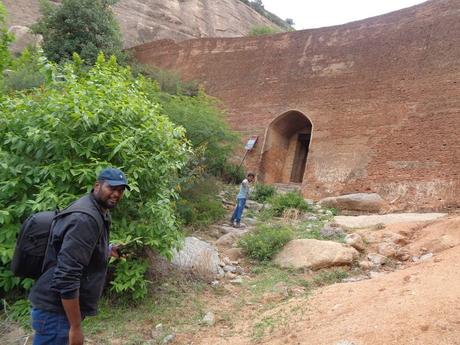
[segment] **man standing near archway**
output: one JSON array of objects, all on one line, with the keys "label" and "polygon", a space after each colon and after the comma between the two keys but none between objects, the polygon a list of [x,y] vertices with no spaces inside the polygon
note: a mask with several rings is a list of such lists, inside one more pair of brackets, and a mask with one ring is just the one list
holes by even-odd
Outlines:
[{"label": "man standing near archway", "polygon": [[237,198],[236,203],[237,201],[236,207],[233,213],[230,221],[233,227],[239,228],[240,226],[241,219],[247,199],[249,195],[250,189],[250,183],[254,182],[255,175],[252,173],[248,173],[246,178],[245,178],[240,185],[240,189]]}]

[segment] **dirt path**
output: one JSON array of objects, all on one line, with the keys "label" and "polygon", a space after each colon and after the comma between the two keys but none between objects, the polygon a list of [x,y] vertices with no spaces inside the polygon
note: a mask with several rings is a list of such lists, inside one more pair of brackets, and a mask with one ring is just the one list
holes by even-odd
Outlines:
[{"label": "dirt path", "polygon": [[[460,344],[460,245],[438,253],[428,261],[409,264],[406,268],[382,275],[372,279],[351,283],[340,283],[316,290],[311,296],[293,299],[265,312],[252,314],[250,311],[229,330],[220,323],[191,337],[184,338],[178,337],[176,344],[216,344],[236,345],[260,343],[265,344],[292,344],[335,345],[342,341],[357,345],[453,345]],[[258,326],[266,328],[268,334],[258,339],[254,339],[254,331]],[[450,227],[454,222],[456,231],[460,234],[460,217],[449,220]],[[442,227],[438,226],[436,231],[442,232]]]}]

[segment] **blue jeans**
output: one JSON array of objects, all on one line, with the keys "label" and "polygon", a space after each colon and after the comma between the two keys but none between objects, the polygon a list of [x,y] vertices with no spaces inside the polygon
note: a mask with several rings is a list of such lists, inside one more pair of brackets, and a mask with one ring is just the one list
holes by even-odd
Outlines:
[{"label": "blue jeans", "polygon": [[231,222],[233,223],[235,221],[239,224],[241,220],[242,215],[245,207],[246,202],[246,198],[241,198],[237,199],[237,204],[235,209],[231,218]]},{"label": "blue jeans", "polygon": [[32,308],[31,317],[32,315],[32,327],[35,332],[33,343],[33,345],[67,345],[68,343],[69,332],[70,326],[68,321],[66,315],[62,314],[45,311],[40,309]]}]

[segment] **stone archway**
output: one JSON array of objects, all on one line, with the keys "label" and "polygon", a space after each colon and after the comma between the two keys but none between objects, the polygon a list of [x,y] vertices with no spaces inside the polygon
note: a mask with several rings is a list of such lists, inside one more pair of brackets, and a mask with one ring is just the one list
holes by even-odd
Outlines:
[{"label": "stone archway", "polygon": [[262,154],[260,169],[260,174],[264,183],[302,183],[305,171],[312,133],[312,123],[305,115],[298,111],[288,111],[272,121],[267,129]]}]

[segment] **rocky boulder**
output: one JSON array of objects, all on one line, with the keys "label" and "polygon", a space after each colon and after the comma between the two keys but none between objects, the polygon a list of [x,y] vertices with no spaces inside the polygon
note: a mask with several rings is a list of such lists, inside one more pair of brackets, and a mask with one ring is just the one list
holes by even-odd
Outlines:
[{"label": "rocky boulder", "polygon": [[311,239],[299,239],[291,241],[284,247],[282,251],[275,256],[274,262],[282,267],[305,268],[309,268],[314,270],[324,268],[343,265],[350,265],[354,259],[358,257],[358,253],[355,249],[336,242],[328,241],[323,241]]},{"label": "rocky boulder", "polygon": [[25,48],[30,47],[37,47],[41,44],[43,37],[40,35],[33,34],[29,28],[25,26],[16,25],[10,27],[8,32],[14,35],[14,40],[10,47],[10,49],[13,53],[17,53],[22,52]]},{"label": "rocky boulder", "polygon": [[181,270],[189,272],[202,278],[209,279],[222,276],[224,272],[220,266],[220,260],[216,248],[208,243],[200,240],[194,237],[187,237],[182,249],[173,253],[172,264]]},{"label": "rocky boulder", "polygon": [[380,212],[384,210],[386,206],[386,202],[381,198],[379,194],[373,193],[358,193],[354,194],[351,194],[325,198],[319,201],[319,205],[322,207],[327,207],[336,208],[342,210],[356,211],[365,212]]}]

